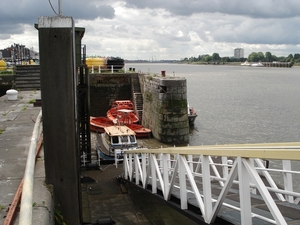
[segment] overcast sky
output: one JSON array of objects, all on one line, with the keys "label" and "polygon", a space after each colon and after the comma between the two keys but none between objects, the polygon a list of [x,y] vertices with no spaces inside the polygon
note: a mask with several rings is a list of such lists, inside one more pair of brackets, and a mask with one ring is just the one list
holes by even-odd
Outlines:
[{"label": "overcast sky", "polygon": [[[268,51],[277,56],[286,56],[290,54],[300,53],[300,0],[185,0],[128,0],[120,1],[98,0],[62,0],[62,16],[72,16],[75,21],[75,27],[85,27],[85,34],[81,42],[87,46],[87,55],[112,56],[117,56],[127,59],[144,59],[148,60],[155,59],[178,59],[206,54],[219,53],[220,57],[233,56],[234,48],[240,47],[244,49],[246,58],[251,52],[264,52]],[[14,43],[22,44],[37,51],[39,47],[38,42],[38,32],[33,25],[38,22],[38,18],[42,16],[56,16],[50,5],[49,0],[1,0],[0,15],[0,49],[8,47]],[[58,0],[50,0],[54,9],[58,14]]]}]

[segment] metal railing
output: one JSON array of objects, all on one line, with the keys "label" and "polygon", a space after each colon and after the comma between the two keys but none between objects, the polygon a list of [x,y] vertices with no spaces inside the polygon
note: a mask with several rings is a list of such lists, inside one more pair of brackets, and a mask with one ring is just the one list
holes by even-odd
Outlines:
[{"label": "metal railing", "polygon": [[22,193],[21,204],[20,208],[20,212],[19,225],[28,225],[32,224],[32,214],[33,194],[33,190],[34,172],[35,164],[36,156],[35,158],[36,148],[37,144],[40,133],[40,128],[42,117],[42,111],[40,111],[40,112],[35,122],[35,123],[32,135],[28,154],[24,176],[24,180]]},{"label": "metal railing", "polygon": [[[293,191],[293,175],[299,175],[300,171],[293,171],[291,168],[291,161],[300,161],[300,143],[275,143],[273,144],[226,145],[183,147],[141,150],[125,151],[124,160],[124,172],[125,178],[137,185],[141,185],[144,189],[151,187],[153,195],[157,193],[159,189],[162,192],[164,199],[168,201],[176,189],[180,199],[181,209],[186,210],[189,204],[190,194],[195,199],[200,210],[204,221],[208,224],[213,223],[218,215],[220,209],[225,207],[236,210],[240,213],[241,224],[252,224],[252,219],[257,218],[272,224],[288,224],[275,202],[274,198],[271,194],[275,194],[276,201],[298,204],[300,200],[300,193]],[[266,205],[273,219],[257,212],[252,213],[251,197],[258,191],[259,195]],[[228,193],[234,184],[238,185],[237,191],[239,194],[239,206],[228,204],[225,200]],[[282,160],[282,169],[276,169],[266,168],[265,164],[263,160]],[[276,183],[270,173],[281,173],[283,177],[283,181],[282,188]],[[213,195],[211,190],[217,187],[221,190],[220,195]]]}]

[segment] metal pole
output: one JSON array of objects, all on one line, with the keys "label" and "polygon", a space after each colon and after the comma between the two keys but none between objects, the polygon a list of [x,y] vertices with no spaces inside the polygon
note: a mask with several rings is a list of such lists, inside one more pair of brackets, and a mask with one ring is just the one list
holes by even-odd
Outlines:
[{"label": "metal pole", "polygon": [[62,16],[62,5],[61,0],[58,0],[59,14],[59,16]]}]

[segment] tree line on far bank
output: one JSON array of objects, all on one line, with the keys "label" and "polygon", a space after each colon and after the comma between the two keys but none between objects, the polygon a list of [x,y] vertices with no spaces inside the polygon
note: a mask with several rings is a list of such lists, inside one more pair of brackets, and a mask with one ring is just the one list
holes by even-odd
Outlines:
[{"label": "tree line on far bank", "polygon": [[278,57],[274,55],[271,54],[271,52],[267,52],[264,54],[261,52],[253,52],[247,57],[249,58],[244,58],[224,57],[220,57],[219,53],[214,53],[211,55],[208,54],[200,55],[197,57],[193,57],[181,59],[180,61],[186,63],[217,63],[238,62],[245,62],[246,60],[250,62],[260,62],[258,61],[265,62],[272,62],[274,61],[283,62],[300,63],[300,54],[298,53],[294,54],[290,54],[286,57],[282,56]]}]

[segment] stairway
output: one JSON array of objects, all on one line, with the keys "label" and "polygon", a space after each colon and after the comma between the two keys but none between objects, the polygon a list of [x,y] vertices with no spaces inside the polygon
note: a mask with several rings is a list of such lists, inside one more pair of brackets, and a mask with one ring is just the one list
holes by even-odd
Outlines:
[{"label": "stairway", "polygon": [[131,74],[131,81],[132,97],[135,110],[136,115],[138,115],[140,125],[141,123],[142,125],[143,107],[143,96],[141,92],[140,84],[138,74]]},{"label": "stairway", "polygon": [[16,68],[15,81],[14,88],[18,90],[40,90],[40,66],[38,65],[17,65]]}]

